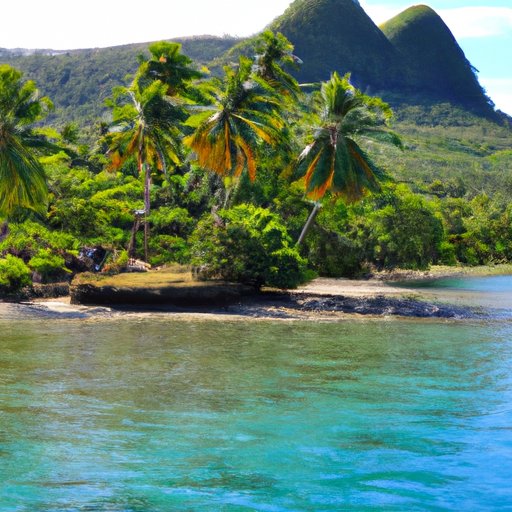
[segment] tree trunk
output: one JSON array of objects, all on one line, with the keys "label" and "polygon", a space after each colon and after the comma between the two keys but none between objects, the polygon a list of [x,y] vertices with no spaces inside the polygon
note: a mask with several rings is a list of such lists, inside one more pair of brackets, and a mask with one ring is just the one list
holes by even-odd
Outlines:
[{"label": "tree trunk", "polygon": [[316,202],[313,209],[310,214],[303,228],[298,240],[297,241],[297,246],[301,245],[315,218],[321,206],[319,202]]},{"label": "tree trunk", "polygon": [[140,218],[136,217],[132,228],[129,245],[127,250],[129,259],[134,258],[136,258],[135,257],[136,235],[139,229],[140,225]]},{"label": "tree trunk", "polygon": [[144,261],[148,262],[148,252],[149,233],[150,235],[149,226],[150,202],[150,192],[151,178],[149,166],[146,164],[144,164],[145,183],[144,186],[144,206],[145,210],[144,215]]}]

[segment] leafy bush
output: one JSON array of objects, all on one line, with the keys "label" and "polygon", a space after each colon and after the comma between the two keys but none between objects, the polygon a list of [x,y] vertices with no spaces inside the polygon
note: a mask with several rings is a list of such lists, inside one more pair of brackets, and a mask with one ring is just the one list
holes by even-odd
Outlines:
[{"label": "leafy bush", "polygon": [[163,234],[169,234],[182,236],[190,234],[192,232],[195,222],[186,209],[182,208],[160,207],[160,208],[151,212],[150,219],[153,230]]},{"label": "leafy bush", "polygon": [[0,259],[0,288],[7,292],[14,292],[30,284],[31,282],[31,271],[21,258],[9,254],[4,258]]},{"label": "leafy bush", "polygon": [[156,266],[168,263],[175,262],[185,264],[189,262],[190,254],[190,248],[186,241],[182,237],[167,235],[158,235],[156,236],[152,236],[149,241],[149,248],[152,255],[150,258],[151,265]]},{"label": "leafy bush", "polygon": [[60,279],[71,271],[65,267],[65,260],[61,255],[53,253],[50,249],[46,248],[47,249],[41,249],[32,257],[28,263],[29,267],[38,273],[42,277],[43,282],[47,282],[51,280]]},{"label": "leafy bush", "polygon": [[437,260],[439,252],[439,246],[443,240],[444,233],[441,220],[436,216],[432,208],[421,196],[414,194],[404,185],[399,185],[384,197],[386,204],[369,216],[370,226],[370,233],[368,239],[369,247],[373,246],[373,257],[378,266],[390,268],[397,267],[416,269],[424,269]]},{"label": "leafy bush", "polygon": [[336,201],[326,202],[320,211],[305,241],[307,255],[311,265],[323,276],[336,277],[356,277],[364,273],[365,256],[364,249],[366,237],[364,218],[358,219],[354,214],[353,210],[348,208],[341,199]]},{"label": "leafy bush", "polygon": [[295,287],[307,279],[306,260],[301,257],[296,248],[292,246],[292,242],[285,227],[278,216],[269,210],[242,203],[230,210],[222,210],[203,219],[191,237],[192,245],[192,264],[200,267],[200,275],[207,278],[216,278],[249,284],[259,287],[263,285],[285,288]]},{"label": "leafy bush", "polygon": [[9,233],[0,243],[0,253],[5,254],[9,253],[28,261],[31,257],[35,256],[40,249],[50,248],[54,252],[58,251],[72,253],[76,253],[79,246],[79,241],[70,234],[59,231],[51,231],[43,225],[38,222],[27,221],[19,224],[13,223],[9,224]]}]

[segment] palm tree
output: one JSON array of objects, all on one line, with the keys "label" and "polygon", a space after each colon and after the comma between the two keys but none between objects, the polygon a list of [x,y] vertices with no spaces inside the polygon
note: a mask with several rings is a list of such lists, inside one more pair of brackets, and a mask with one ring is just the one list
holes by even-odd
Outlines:
[{"label": "palm tree", "polygon": [[19,206],[41,212],[45,210],[47,202],[47,190],[44,170],[36,157],[36,151],[47,146],[45,138],[36,134],[32,128],[33,124],[43,118],[52,107],[50,100],[45,97],[40,97],[33,81],[22,82],[22,73],[7,65],[0,65],[0,215],[10,216]]},{"label": "palm tree", "polygon": [[185,138],[184,142],[195,152],[198,163],[204,168],[225,177],[238,179],[245,169],[252,182],[256,176],[258,151],[263,144],[275,145],[283,140],[285,123],[281,115],[281,102],[270,85],[266,81],[252,73],[253,62],[245,57],[240,57],[238,69],[225,68],[226,74],[223,91],[217,91],[214,95],[214,110],[208,108],[192,117],[187,124],[197,128],[193,134]]},{"label": "palm tree", "polygon": [[179,165],[181,161],[181,123],[188,117],[179,104],[167,95],[168,86],[159,80],[151,81],[147,84],[137,76],[130,87],[116,88],[110,104],[113,108],[113,127],[106,137],[110,149],[111,167],[114,170],[120,169],[128,159],[136,158],[139,173],[144,179],[144,246],[146,262],[148,257],[149,224],[147,219],[150,212],[151,169],[157,169],[167,173],[169,165]]},{"label": "palm tree", "polygon": [[303,62],[298,57],[293,54],[293,45],[283,34],[265,30],[259,37],[256,43],[256,52],[255,63],[253,67],[254,72],[282,94],[289,97],[295,101],[300,93],[300,88],[295,78],[282,68],[296,67]]},{"label": "palm tree", "polygon": [[315,201],[315,206],[304,227],[297,243],[301,244],[320,207],[320,201],[328,191],[335,195],[342,196],[346,201],[351,202],[361,199],[368,191],[375,192],[380,190],[380,181],[386,176],[374,164],[358,142],[365,139],[375,139],[401,147],[400,138],[388,127],[392,114],[390,107],[379,98],[366,96],[350,84],[350,74],[340,77],[335,71],[329,81],[322,84],[321,91],[322,109],[321,124],[315,131],[312,142],[303,150],[298,160],[298,175],[304,177],[306,192],[306,196]]},{"label": "palm tree", "polygon": [[151,58],[147,61],[142,63],[141,72],[153,80],[159,80],[167,85],[167,96],[175,96],[188,97],[195,90],[188,85],[192,81],[200,78],[204,75],[192,67],[193,61],[187,56],[181,53],[181,44],[161,41],[150,45],[149,50],[151,54]]}]

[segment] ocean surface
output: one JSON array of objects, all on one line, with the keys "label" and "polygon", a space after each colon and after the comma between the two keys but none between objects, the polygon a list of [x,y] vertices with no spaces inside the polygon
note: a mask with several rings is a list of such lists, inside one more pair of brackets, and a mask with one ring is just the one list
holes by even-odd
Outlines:
[{"label": "ocean surface", "polygon": [[37,314],[21,305],[3,305],[0,309],[0,512],[82,512],[87,511],[154,512],[209,510],[218,511],[411,511],[512,510],[512,280],[511,276],[443,281],[428,286],[439,295],[480,306],[491,313],[472,320],[353,319],[331,322],[186,319],[163,315],[98,317],[86,319]]}]

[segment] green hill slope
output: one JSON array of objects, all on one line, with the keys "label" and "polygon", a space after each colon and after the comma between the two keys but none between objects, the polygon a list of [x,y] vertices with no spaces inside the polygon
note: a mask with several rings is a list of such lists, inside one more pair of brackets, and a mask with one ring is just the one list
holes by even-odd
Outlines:
[{"label": "green hill slope", "polygon": [[[397,53],[394,48],[356,1],[352,0],[295,0],[282,15],[274,20],[269,26],[271,30],[283,33],[295,46],[295,53],[304,63],[293,73],[301,83],[324,81],[330,77],[331,72],[335,70],[342,74],[351,71],[354,84],[363,89],[381,89],[385,87],[394,88],[399,82],[399,76],[395,64]],[[229,50],[227,60],[232,60],[237,53],[252,53],[253,44],[250,39]]]},{"label": "green hill slope", "polygon": [[395,53],[392,46],[358,3],[353,0],[296,0],[285,12],[270,25],[271,29],[282,32],[295,46],[295,52],[305,62],[297,74],[299,81],[305,82],[326,80],[334,69],[342,73],[350,71],[355,84],[361,87],[371,86],[375,88],[392,87],[396,82],[397,78],[394,65]]},{"label": "green hill slope", "polygon": [[[87,125],[95,122],[105,114],[104,99],[111,95],[113,87],[126,83],[126,75],[136,72],[139,54],[149,54],[147,49],[150,43],[141,43],[105,48],[64,51],[40,50],[36,51],[0,49],[0,63],[7,63],[23,71],[26,78],[35,80],[41,92],[51,98],[57,110],[47,119],[49,123],[63,124],[74,120],[82,125]],[[209,62],[217,56],[225,52],[239,40],[232,37],[201,36],[173,40],[182,44],[182,51],[196,62],[198,66]]]},{"label": "green hill slope", "polygon": [[[284,13],[269,25],[272,30],[281,32],[295,45],[295,54],[304,61],[299,71],[292,71],[300,82],[315,82],[328,79],[333,70],[342,73],[351,72],[354,84],[369,93],[380,95],[398,109],[411,105],[421,105],[424,111],[431,111],[438,103],[449,103],[463,108],[473,113],[499,121],[499,116],[495,114],[492,103],[486,96],[478,81],[474,69],[466,58],[454,37],[442,20],[431,8],[421,5],[409,8],[379,28],[370,19],[356,0],[295,0]],[[233,61],[239,53],[250,54],[254,52],[254,38],[242,42],[232,48],[219,62]]]}]

